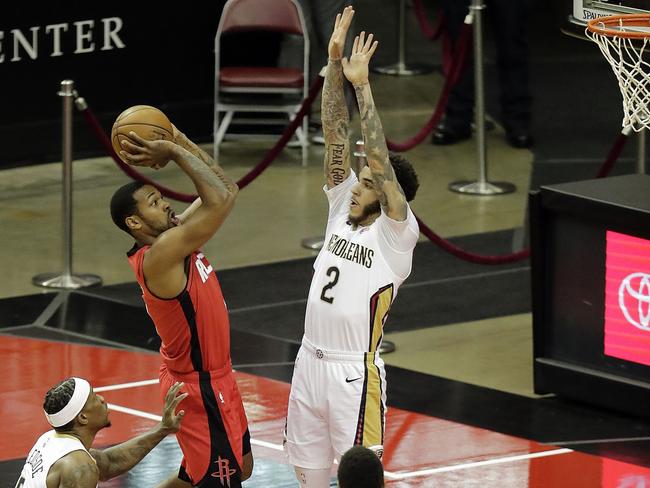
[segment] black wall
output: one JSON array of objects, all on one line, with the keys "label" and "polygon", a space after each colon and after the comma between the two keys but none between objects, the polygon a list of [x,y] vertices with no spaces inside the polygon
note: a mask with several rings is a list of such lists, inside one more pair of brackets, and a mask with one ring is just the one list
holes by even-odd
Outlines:
[{"label": "black wall", "polygon": [[[56,94],[63,79],[73,79],[80,95],[84,97],[107,131],[117,114],[133,104],[151,104],[163,109],[177,126],[199,141],[211,138],[214,60],[214,38],[224,1],[176,3],[172,6],[147,2],[111,3],[72,1],[40,1],[25,4],[18,2],[4,5],[0,25],[0,169],[23,164],[61,160],[61,98]],[[240,52],[256,58],[277,54],[277,39],[257,45],[248,39],[229,43],[233,53],[222,60],[224,64],[236,64]],[[103,150],[80,116],[75,115],[75,157],[103,154]],[[116,32],[105,43],[105,29]],[[57,32],[60,45],[56,47]]]}]

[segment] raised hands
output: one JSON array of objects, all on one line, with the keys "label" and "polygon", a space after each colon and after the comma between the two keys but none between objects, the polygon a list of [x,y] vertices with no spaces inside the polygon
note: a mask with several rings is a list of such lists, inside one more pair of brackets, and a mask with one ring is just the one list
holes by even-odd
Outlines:
[{"label": "raised hands", "polygon": [[350,59],[342,58],[343,71],[346,78],[354,85],[362,85],[368,82],[368,68],[369,62],[373,55],[378,45],[378,41],[373,41],[373,34],[369,34],[366,39],[364,30],[360,35],[355,38]]},{"label": "raised hands", "polygon": [[129,135],[130,140],[124,139],[122,143],[123,150],[119,152],[123,159],[133,166],[147,166],[156,169],[163,167],[173,158],[173,151],[177,145],[174,142],[162,140],[149,141],[142,138],[134,132],[130,132]]},{"label": "raised hands", "polygon": [[340,60],[343,56],[343,52],[348,30],[355,12],[351,6],[347,6],[342,13],[337,14],[333,31],[328,46],[328,55],[330,60]]}]

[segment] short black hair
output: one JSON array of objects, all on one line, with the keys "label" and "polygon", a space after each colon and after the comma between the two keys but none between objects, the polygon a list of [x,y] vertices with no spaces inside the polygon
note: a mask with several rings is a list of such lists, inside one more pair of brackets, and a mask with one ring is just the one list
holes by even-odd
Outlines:
[{"label": "short black hair", "polygon": [[362,446],[355,446],[350,449],[342,456],[340,461],[337,475],[340,488],[384,488],[384,481],[383,466],[377,455],[371,450]]},{"label": "short black hair", "polygon": [[397,179],[405,195],[407,202],[409,202],[413,200],[416,194],[419,184],[418,177],[413,167],[409,161],[401,155],[394,153],[389,153],[389,159],[394,170]]},{"label": "short black hair", "polygon": [[129,229],[125,221],[126,218],[137,213],[137,203],[133,196],[135,192],[145,185],[145,184],[139,181],[134,181],[124,185],[116,190],[111,199],[110,204],[110,210],[112,219],[116,226],[128,233],[131,234]]},{"label": "short black hair", "polygon": [[[53,387],[46,393],[43,407],[46,413],[53,414],[62,410],[70,401],[73,395],[75,388],[75,381],[72,377],[62,381]],[[60,427],[54,427],[54,431],[61,432],[70,431],[74,427],[75,419]]]}]

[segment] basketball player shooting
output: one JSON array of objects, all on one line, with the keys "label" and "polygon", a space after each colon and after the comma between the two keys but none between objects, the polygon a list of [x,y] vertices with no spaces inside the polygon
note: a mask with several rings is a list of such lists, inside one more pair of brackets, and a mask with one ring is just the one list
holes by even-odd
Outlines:
[{"label": "basketball player shooting", "polygon": [[141,288],[144,301],[162,342],[160,352],[163,362],[159,373],[162,392],[178,380],[184,382],[188,398],[183,402],[186,413],[183,425],[177,436],[183,455],[179,473],[165,482],[161,487],[241,487],[241,482],[251,475],[253,464],[247,421],[239,391],[233,375],[230,354],[230,329],[228,313],[216,274],[200,249],[218,230],[232,209],[238,190],[236,185],[212,158],[173,126],[173,139],[148,141],[131,131],[122,143],[121,157],[130,164],[160,168],[172,159],[193,182],[200,198],[181,214],[177,216],[155,187],[136,182],[125,185],[116,191],[111,200],[111,215],[116,225],[135,239],[136,243],[127,255]]},{"label": "basketball player shooting", "polygon": [[[388,312],[400,286],[410,273],[413,251],[419,236],[418,224],[407,202],[413,198],[418,186],[417,177],[409,162],[388,152],[382,127],[373,99],[368,79],[368,64],[377,46],[372,34],[362,33],[355,39],[350,59],[343,58],[343,48],[354,10],[349,6],[337,17],[328,48],[329,57],[322,94],[322,119],[326,150],[324,165],[326,184],[324,188],[329,204],[325,242],[316,260],[307,305],[304,336],[295,363],[288,408],[285,449],[302,487],[324,488],[329,486],[332,463],[355,444],[371,448],[380,458],[383,452],[386,389],[384,365],[378,353]],[[344,76],[354,85],[360,113],[361,125],[368,162],[357,177],[350,168],[349,118],[343,91]]]}]

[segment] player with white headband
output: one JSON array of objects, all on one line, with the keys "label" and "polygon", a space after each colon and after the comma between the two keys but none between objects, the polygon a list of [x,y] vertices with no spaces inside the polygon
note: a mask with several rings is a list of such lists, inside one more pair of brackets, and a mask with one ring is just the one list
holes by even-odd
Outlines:
[{"label": "player with white headband", "polygon": [[91,449],[92,444],[97,433],[102,429],[110,426],[108,406],[102,396],[94,392],[88,381],[77,377],[71,377],[59,383],[47,392],[43,406],[46,420],[54,428],[41,436],[30,451],[15,488],[57,488],[64,487],[95,488],[100,480],[104,481],[124,473],[133,467],[163,439],[169,434],[179,430],[184,411],[175,412],[176,407],[188,395],[179,391],[185,384],[176,382],[166,394],[162,421],[150,431],[118,445],[102,450]]}]

